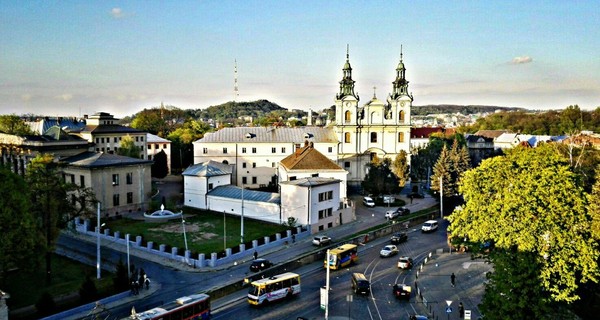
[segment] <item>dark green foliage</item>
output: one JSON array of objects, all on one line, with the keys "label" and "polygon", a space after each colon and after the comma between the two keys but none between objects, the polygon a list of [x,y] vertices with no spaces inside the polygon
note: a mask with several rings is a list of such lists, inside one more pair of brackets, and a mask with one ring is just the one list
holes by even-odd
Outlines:
[{"label": "dark green foliage", "polygon": [[[237,102],[231,101],[218,105],[209,107],[205,109],[196,111],[196,117],[203,119],[215,119],[221,121],[234,121],[238,119],[238,117],[245,116],[250,116],[255,119],[273,112],[287,112],[287,109],[283,108],[278,105],[267,100],[256,100],[258,101],[246,102]],[[302,116],[306,115],[306,113],[302,111]]]},{"label": "dark green foliage", "polygon": [[368,171],[362,184],[363,189],[368,193],[376,195],[391,194],[399,193],[400,189],[398,179],[392,171],[391,159],[385,157],[382,161],[375,157],[372,162],[368,164]]},{"label": "dark green foliage", "polygon": [[35,305],[39,316],[46,316],[55,313],[56,309],[56,304],[51,294],[47,292],[44,292],[38,301],[37,301]]},{"label": "dark green foliage", "polygon": [[512,111],[525,110],[522,108],[514,108],[495,106],[471,105],[427,105],[423,106],[412,106],[411,111],[412,115],[424,116],[430,114],[438,114],[459,113],[464,114],[489,113],[497,111],[497,110]]},{"label": "dark green foliage", "polygon": [[154,162],[151,167],[151,176],[157,178],[161,179],[167,176],[169,172],[167,160],[167,156],[163,149],[159,153],[155,154],[153,160]]},{"label": "dark green foliage", "polygon": [[79,290],[79,295],[82,302],[85,303],[93,301],[97,299],[98,298],[98,294],[97,289],[94,282],[90,277],[91,276],[87,275]]},{"label": "dark green foliage", "polygon": [[129,286],[129,278],[127,270],[127,266],[125,265],[121,259],[117,262],[116,268],[116,272],[114,277],[113,278],[113,286],[116,292],[122,292],[128,290]]}]

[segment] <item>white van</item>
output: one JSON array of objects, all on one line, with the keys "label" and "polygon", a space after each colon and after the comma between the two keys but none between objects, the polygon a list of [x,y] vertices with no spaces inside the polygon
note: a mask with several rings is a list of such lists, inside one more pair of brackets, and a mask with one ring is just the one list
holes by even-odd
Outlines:
[{"label": "white van", "polygon": [[438,222],[435,220],[427,220],[423,225],[421,229],[422,232],[431,232],[437,230],[438,226]]}]

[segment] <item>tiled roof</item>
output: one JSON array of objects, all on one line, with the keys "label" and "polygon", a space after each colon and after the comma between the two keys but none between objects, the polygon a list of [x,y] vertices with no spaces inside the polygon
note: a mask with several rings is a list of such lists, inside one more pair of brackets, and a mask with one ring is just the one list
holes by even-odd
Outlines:
[{"label": "tiled roof", "polygon": [[508,133],[510,131],[506,130],[479,130],[473,135],[482,136],[488,138],[496,138],[502,134],[504,133]]},{"label": "tiled roof", "polygon": [[274,193],[244,189],[242,193],[242,188],[232,185],[226,185],[224,186],[219,186],[210,191],[209,191],[207,195],[220,197],[232,199],[242,199],[242,194],[245,201],[252,201],[274,203],[278,204],[281,202],[279,193]]},{"label": "tiled roof", "polygon": [[311,145],[306,146],[296,150],[296,152],[286,157],[280,162],[286,169],[291,170],[343,170],[341,167],[325,156],[317,150]]},{"label": "tiled roof", "polygon": [[188,176],[193,176],[206,177],[223,175],[232,174],[231,166],[227,165],[217,162],[211,160],[207,162],[193,165],[187,168],[181,175]]},{"label": "tiled roof", "polygon": [[280,184],[293,185],[304,187],[309,187],[323,185],[338,183],[342,180],[332,178],[318,177],[307,177],[299,179],[295,180],[287,181],[280,182]]},{"label": "tiled roof", "polygon": [[423,127],[419,128],[411,128],[411,138],[429,138],[429,137],[432,133],[443,132],[444,132],[444,128],[440,127]]},{"label": "tiled roof", "polygon": [[119,166],[143,164],[150,164],[154,162],[152,161],[139,159],[113,154],[105,153],[87,152],[83,152],[83,153],[73,156],[62,159],[61,162],[74,166],[90,168],[104,167]]},{"label": "tiled roof", "polygon": [[223,128],[215,132],[210,133],[206,133],[204,137],[196,141],[198,143],[218,143],[239,142],[270,143],[276,142],[293,143],[302,143],[307,140],[319,143],[335,143],[339,142],[332,128],[306,126],[308,127],[293,127],[295,128],[283,127],[278,128],[272,127],[243,127]]}]

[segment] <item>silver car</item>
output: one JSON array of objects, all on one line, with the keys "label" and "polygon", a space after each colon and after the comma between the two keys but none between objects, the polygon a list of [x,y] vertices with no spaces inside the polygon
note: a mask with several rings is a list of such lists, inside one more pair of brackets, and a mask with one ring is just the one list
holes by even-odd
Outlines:
[{"label": "silver car", "polygon": [[383,257],[389,257],[398,254],[398,248],[394,245],[386,245],[380,252],[380,256]]}]

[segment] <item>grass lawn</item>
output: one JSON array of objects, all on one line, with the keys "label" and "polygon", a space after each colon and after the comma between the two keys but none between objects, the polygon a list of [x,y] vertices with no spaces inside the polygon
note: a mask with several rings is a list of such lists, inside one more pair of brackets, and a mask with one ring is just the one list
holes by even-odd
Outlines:
[{"label": "grass lawn", "polygon": [[99,293],[104,296],[112,294],[113,283],[112,279],[112,275],[103,270],[102,278],[100,281],[96,280],[96,270],[93,266],[84,265],[76,261],[57,255],[52,255],[52,282],[47,286],[45,278],[46,273],[44,261],[35,274],[28,274],[18,271],[11,272],[6,278],[2,286],[2,290],[9,293],[11,297],[6,301],[11,309],[16,309],[35,304],[44,292],[50,293],[54,298],[55,302],[58,302],[57,297],[73,293],[77,293],[85,279],[86,275],[90,275],[94,282]]},{"label": "grass lawn", "polygon": [[[222,251],[226,247],[231,248],[240,244],[241,236],[241,220],[239,216],[224,215],[219,213],[197,210],[186,208],[185,213],[185,234],[187,238],[188,249],[195,253],[205,253],[208,257],[210,253]],[[182,223],[180,219],[159,223],[128,219],[107,221],[107,227],[113,232],[118,230],[123,238],[126,234],[130,234],[130,240],[134,240],[136,236],[142,236],[145,242],[153,241],[157,249],[160,244],[164,244],[179,248],[181,250],[185,248],[183,229]],[[244,241],[248,242],[278,233],[284,233],[288,228],[284,226],[246,218],[244,222]],[[226,231],[226,237],[223,236]]]}]

